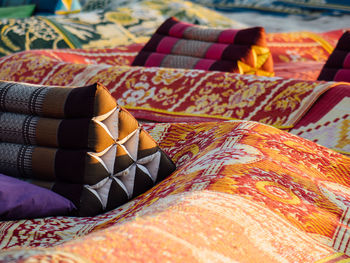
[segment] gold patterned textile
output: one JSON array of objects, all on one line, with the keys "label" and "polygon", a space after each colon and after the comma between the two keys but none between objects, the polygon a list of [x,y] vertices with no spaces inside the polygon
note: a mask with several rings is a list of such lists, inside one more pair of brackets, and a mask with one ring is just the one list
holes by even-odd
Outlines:
[{"label": "gold patterned textile", "polygon": [[[256,122],[232,121],[222,122],[184,124],[143,124],[145,128],[177,164],[177,171],[149,191],[117,209],[93,218],[73,218],[63,217],[0,223],[1,247],[6,249],[0,253],[0,262],[37,262],[44,259],[52,262],[53,257],[78,262],[112,262],[116,260],[141,262],[168,259],[177,262],[210,262],[214,259],[242,262],[260,261],[262,255],[269,262],[349,262],[347,240],[341,233],[347,229],[349,186],[350,158],[288,133]],[[29,246],[52,247],[47,249],[24,248]]]}]

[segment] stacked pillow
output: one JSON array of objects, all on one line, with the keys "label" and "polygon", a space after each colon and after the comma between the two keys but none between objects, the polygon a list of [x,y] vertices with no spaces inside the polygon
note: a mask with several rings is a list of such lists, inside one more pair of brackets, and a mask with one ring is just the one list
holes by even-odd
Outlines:
[{"label": "stacked pillow", "polygon": [[253,74],[269,76],[273,76],[273,64],[271,54],[266,44],[264,27],[257,27],[239,30],[235,29],[218,29],[203,27],[179,21],[175,18],[171,17],[164,22],[157,30],[136,57],[132,65],[137,66],[180,68],[210,70],[232,72],[244,74]]},{"label": "stacked pillow", "polygon": [[333,81],[331,80],[338,81],[345,81],[350,82],[350,31],[346,31],[341,37],[338,42],[335,48],[329,57],[322,70],[317,80]]},{"label": "stacked pillow", "polygon": [[0,172],[10,176],[25,178],[32,183],[48,188],[72,201],[77,208],[76,214],[80,216],[90,216],[115,208],[149,189],[157,182],[163,179],[176,169],[174,164],[151,137],[125,109],[119,106],[106,88],[99,84],[76,88],[58,87],[47,87],[9,82],[0,82]]}]

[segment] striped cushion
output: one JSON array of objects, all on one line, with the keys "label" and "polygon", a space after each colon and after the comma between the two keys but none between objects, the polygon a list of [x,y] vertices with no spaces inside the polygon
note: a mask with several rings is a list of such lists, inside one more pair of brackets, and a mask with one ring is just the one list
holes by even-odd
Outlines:
[{"label": "striped cushion", "polygon": [[152,37],[135,58],[132,65],[136,66],[185,68],[222,71],[242,73],[247,73],[272,76],[273,72],[273,65],[271,55],[266,43],[264,29],[261,27],[257,27],[239,30],[231,29],[224,30],[197,26],[187,23],[181,22],[174,18],[169,18],[160,26]]},{"label": "striped cushion", "polygon": [[95,84],[84,87],[52,87],[4,81],[0,81],[0,111],[7,112],[20,113],[55,118],[89,118],[102,115],[108,113],[116,107],[116,103],[115,101],[106,88],[99,84]]},{"label": "striped cushion", "polygon": [[[71,200],[77,208],[76,215],[83,216],[91,216],[115,208],[149,189],[156,183],[170,175],[175,169],[175,165],[171,160],[159,147],[150,135],[144,130],[130,113],[116,103],[106,88],[99,84],[78,88],[50,87],[42,87],[20,83],[5,83],[0,83],[1,98],[9,98],[13,103],[3,99],[1,104],[0,121],[0,173],[28,180],[34,184],[46,187]],[[81,105],[84,110],[80,109],[77,101],[81,101]],[[51,93],[55,94],[55,103]],[[34,115],[36,112],[42,116]],[[50,101],[55,105],[49,105]]]},{"label": "striped cushion", "polygon": [[350,82],[350,31],[346,31],[341,37],[332,53],[329,57],[322,70],[317,80],[336,81],[345,81]]},{"label": "striped cushion", "polygon": [[11,143],[33,145],[61,148],[66,149],[78,149],[82,148],[95,152],[99,152],[114,144],[114,138],[111,133],[115,134],[118,123],[118,115],[119,107],[107,115],[90,118],[65,119],[48,118],[30,115],[6,112],[0,112],[0,141],[10,142]]}]

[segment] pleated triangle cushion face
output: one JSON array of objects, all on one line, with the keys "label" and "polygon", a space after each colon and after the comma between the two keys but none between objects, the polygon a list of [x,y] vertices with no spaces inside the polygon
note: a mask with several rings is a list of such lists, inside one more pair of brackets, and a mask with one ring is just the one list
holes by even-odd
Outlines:
[{"label": "pleated triangle cushion face", "polygon": [[6,112],[0,112],[0,141],[13,143],[51,147],[66,149],[87,149],[94,152],[100,152],[112,145],[115,141],[111,133],[117,125],[118,119],[118,113],[116,108],[107,115],[106,114],[99,120],[96,118],[60,119],[40,117],[36,116]]},{"label": "pleated triangle cushion face", "polygon": [[[109,148],[106,152],[96,154],[90,153],[98,162],[94,170],[92,160],[88,165],[84,177],[80,177],[73,181],[72,178],[82,172],[77,169],[72,171],[73,160],[79,163],[79,159],[71,153],[61,152],[55,154],[51,153],[51,160],[54,155],[62,155],[56,163],[56,167],[60,167],[59,171],[55,171],[61,175],[59,179],[40,177],[38,172],[31,180],[32,183],[44,186],[65,197],[72,201],[77,208],[76,215],[81,216],[92,216],[105,211],[113,209],[125,203],[129,200],[147,191],[157,183],[163,180],[173,172],[176,167],[172,161],[159,147],[150,135],[140,127],[133,131],[131,136],[127,136],[117,142],[117,144]],[[52,169],[52,161],[41,159],[49,169]],[[42,179],[51,180],[51,184],[43,184]],[[76,180],[85,180],[84,184]],[[16,167],[13,160],[13,164],[12,168]],[[46,156],[50,155],[46,152]],[[8,168],[7,172],[11,172]]]},{"label": "pleated triangle cushion face", "polygon": [[[79,201],[74,203],[78,208],[78,215],[86,215],[86,209],[80,210],[80,207],[86,207],[87,205],[84,200],[91,199],[93,196],[95,206],[102,211],[107,211],[115,208],[135,197],[143,193],[170,175],[176,168],[171,159],[162,151],[154,140],[147,132],[134,122],[132,115],[124,109],[120,107],[119,116],[119,138],[116,142],[115,151],[110,151],[110,155],[113,160],[113,166],[108,167],[108,170],[113,169],[109,177],[106,177],[94,184],[84,184],[84,190],[80,193],[90,197],[80,197]],[[65,193],[64,188],[59,191],[54,190],[69,199],[69,193]],[[109,158],[104,158],[104,164],[112,163]],[[100,202],[97,206],[96,199]],[[127,126],[128,122],[131,126]],[[128,134],[124,131],[127,130]]]},{"label": "pleated triangle cushion face", "polygon": [[[98,154],[89,152],[83,149],[77,150],[66,150],[58,148],[53,148],[0,142],[0,171],[5,174],[16,177],[21,177],[51,181],[63,181],[73,183],[94,184],[107,177],[113,172],[113,168],[109,163],[114,162],[115,156],[115,152],[114,147],[107,148],[104,152]],[[108,158],[110,154],[114,158]]]},{"label": "pleated triangle cushion face", "polygon": [[0,111],[6,112],[19,113],[54,118],[91,118],[97,116],[103,115],[113,110],[117,106],[115,101],[107,89],[99,84],[95,84],[83,87],[58,87],[44,86],[13,82],[0,81]]},{"label": "pleated triangle cushion face", "polygon": [[338,43],[326,62],[317,80],[334,81],[345,81],[350,82],[350,31],[346,31],[341,37],[338,41]]},{"label": "pleated triangle cushion face", "polygon": [[139,53],[133,62],[133,66],[184,68],[233,72],[246,74],[238,67],[238,63],[244,63],[254,70],[253,74],[265,75],[269,76],[273,75],[273,67],[271,54],[266,44],[265,33],[263,27],[257,27],[239,30],[231,29],[219,29],[202,27],[179,21],[173,17],[168,19],[160,26],[152,37]]}]

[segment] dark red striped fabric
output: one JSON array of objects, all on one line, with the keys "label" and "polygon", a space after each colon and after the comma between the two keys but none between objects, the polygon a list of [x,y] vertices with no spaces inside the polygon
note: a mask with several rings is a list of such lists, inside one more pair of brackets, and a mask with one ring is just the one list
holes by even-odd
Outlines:
[{"label": "dark red striped fabric", "polygon": [[[149,41],[138,54],[132,64],[134,66],[159,67],[181,68],[211,70],[231,72],[235,72],[240,73],[237,64],[239,60],[252,68],[256,67],[257,55],[253,50],[252,45],[257,46],[266,47],[265,33],[263,27],[257,27],[239,30],[237,29],[218,29],[202,27],[179,21],[173,17],[166,20],[157,30]],[[268,67],[263,69],[269,72],[273,72],[273,67],[271,63],[267,63]]]}]

